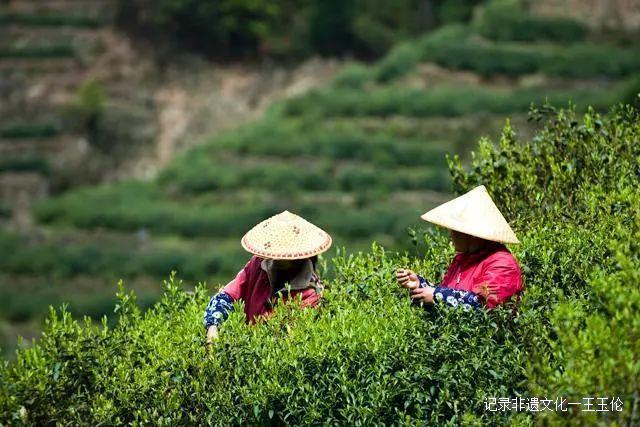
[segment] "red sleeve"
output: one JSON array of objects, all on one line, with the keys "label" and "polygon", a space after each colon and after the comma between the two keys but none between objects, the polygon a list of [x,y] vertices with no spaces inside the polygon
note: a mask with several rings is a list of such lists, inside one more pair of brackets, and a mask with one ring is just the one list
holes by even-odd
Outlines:
[{"label": "red sleeve", "polygon": [[522,283],[521,272],[516,260],[511,254],[502,252],[495,254],[486,260],[479,280],[473,286],[472,291],[480,296],[485,302],[488,308],[492,308],[500,304],[507,302],[511,297],[522,289]]},{"label": "red sleeve", "polygon": [[235,278],[226,285],[221,291],[229,295],[233,300],[240,299],[243,294],[243,290],[246,286],[248,274],[247,273],[247,269],[251,262],[251,259],[238,273]]}]

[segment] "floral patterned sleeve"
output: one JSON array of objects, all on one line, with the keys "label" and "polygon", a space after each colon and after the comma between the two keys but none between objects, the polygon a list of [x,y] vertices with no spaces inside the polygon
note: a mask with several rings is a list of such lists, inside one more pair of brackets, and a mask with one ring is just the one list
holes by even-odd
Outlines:
[{"label": "floral patterned sleeve", "polygon": [[218,326],[225,320],[227,319],[229,312],[233,311],[233,298],[228,294],[222,291],[211,298],[205,310],[203,318],[204,325],[206,330],[213,325]]},{"label": "floral patterned sleeve", "polygon": [[[480,298],[474,292],[457,290],[442,286],[435,286],[434,295],[434,303],[443,303],[453,307],[457,307],[460,306],[467,310],[481,308],[481,303]],[[421,276],[417,276],[420,282],[419,287],[422,288],[428,286],[434,286]]]}]

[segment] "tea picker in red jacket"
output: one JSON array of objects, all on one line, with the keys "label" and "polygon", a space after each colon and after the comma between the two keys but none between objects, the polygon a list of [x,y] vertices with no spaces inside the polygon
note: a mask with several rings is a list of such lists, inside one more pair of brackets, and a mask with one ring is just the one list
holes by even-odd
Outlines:
[{"label": "tea picker in red jacket", "polygon": [[504,304],[517,294],[518,298],[522,289],[521,270],[516,260],[506,247],[504,243],[519,243],[518,239],[494,203],[484,186],[480,186],[459,197],[443,204],[422,215],[422,219],[449,229],[452,241],[457,252],[440,285],[433,285],[409,269],[397,269],[397,280],[400,285],[410,290],[412,299],[416,302],[430,304],[445,304],[469,309],[484,306],[491,308]]},{"label": "tea picker in red jacket", "polygon": [[331,246],[332,240],[329,234],[297,215],[285,211],[261,222],[244,235],[241,242],[243,248],[254,255],[232,281],[211,298],[204,314],[204,324],[209,342],[218,336],[218,327],[233,309],[233,301],[244,300],[244,310],[247,322],[252,323],[262,316],[268,316],[276,299],[281,297],[283,301],[300,297],[303,306],[315,306],[321,297],[322,285],[315,270],[318,255],[326,251]]}]

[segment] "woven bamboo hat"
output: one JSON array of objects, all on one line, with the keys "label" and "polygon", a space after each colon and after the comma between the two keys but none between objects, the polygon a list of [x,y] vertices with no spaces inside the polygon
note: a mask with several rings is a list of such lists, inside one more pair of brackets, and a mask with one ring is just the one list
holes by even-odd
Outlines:
[{"label": "woven bamboo hat", "polygon": [[288,211],[284,211],[261,222],[244,235],[241,241],[243,248],[253,254],[263,258],[289,260],[308,258],[322,253],[329,249],[332,243],[331,236],[320,228],[300,217]]},{"label": "woven bamboo hat", "polygon": [[464,194],[429,211],[420,217],[424,220],[444,227],[453,230],[484,239],[504,243],[520,243],[515,234],[492,200],[485,187],[481,185]]}]

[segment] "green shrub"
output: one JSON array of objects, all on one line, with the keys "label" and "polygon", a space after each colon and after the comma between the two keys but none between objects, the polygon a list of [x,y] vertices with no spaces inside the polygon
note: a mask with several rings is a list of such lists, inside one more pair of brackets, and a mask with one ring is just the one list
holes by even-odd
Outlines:
[{"label": "green shrub", "polygon": [[5,303],[0,314],[1,318],[14,322],[24,322],[37,317],[41,316],[50,305],[60,305],[62,301],[57,298],[53,299],[50,292],[46,294],[36,295],[29,295],[3,290],[0,295]]},{"label": "green shrub", "polygon": [[456,117],[480,112],[485,113],[503,114],[521,111],[527,111],[532,103],[542,104],[547,100],[553,104],[566,104],[569,100],[579,105],[590,104],[599,109],[604,109],[622,99],[627,93],[629,83],[621,83],[607,90],[593,89],[580,89],[565,91],[548,91],[541,88],[529,88],[509,90],[492,89],[470,86],[439,86],[429,90],[424,90],[388,87],[366,92],[346,89],[331,89],[311,92],[301,97],[290,100],[284,107],[284,113],[290,116],[304,115],[316,115],[320,117],[378,116],[385,117],[398,115],[419,117],[434,116]]},{"label": "green shrub", "polygon": [[[637,236],[640,231],[640,205],[637,195],[639,149],[635,143],[640,133],[640,113],[630,107],[616,107],[606,118],[590,110],[579,122],[572,111],[555,112],[551,107],[533,110],[532,118],[538,120],[550,115],[538,137],[524,143],[516,140],[508,124],[498,148],[485,142],[467,172],[455,160],[450,164],[455,187],[460,190],[482,183],[488,186],[497,203],[518,227],[526,227],[530,241],[524,241],[519,253],[528,281],[528,290],[523,302],[523,314],[531,339],[529,343],[531,359],[527,364],[530,394],[568,397],[570,401],[580,401],[585,397],[620,397],[625,404],[622,412],[606,414],[583,412],[566,413],[576,422],[587,424],[602,422],[632,423],[632,409],[640,388],[640,384],[631,378],[638,378],[639,366],[630,362],[637,351],[636,329],[638,296],[635,287],[627,285],[637,280],[638,266]],[[546,414],[555,420],[563,414]]]},{"label": "green shrub", "polygon": [[356,0],[355,5],[356,13],[350,25],[354,40],[351,50],[364,55],[377,57],[383,54],[395,45],[401,41],[420,34],[435,24],[418,11],[425,5],[415,0],[400,0],[391,2],[383,0]]},{"label": "green shrub", "polygon": [[61,130],[60,126],[57,122],[29,123],[14,122],[14,123],[5,124],[0,129],[0,137],[10,139],[45,138],[53,137],[59,134]]},{"label": "green shrub", "polygon": [[75,127],[79,131],[86,133],[91,141],[97,144],[101,142],[100,134],[106,106],[106,97],[104,89],[101,83],[96,80],[91,79],[82,83],[79,87],[76,92],[74,101],[67,107],[68,120],[71,124],[70,127]]},{"label": "green shrub", "polygon": [[254,225],[255,218],[266,217],[277,213],[275,208],[271,206],[238,208],[237,206],[194,206],[186,211],[181,203],[167,200],[163,200],[149,194],[141,194],[134,188],[125,189],[108,187],[96,190],[78,191],[57,199],[43,201],[36,206],[34,213],[39,221],[71,224],[80,228],[105,228],[113,230],[134,231],[142,229],[161,234],[177,234],[185,236],[222,236],[237,235]]},{"label": "green shrub", "polygon": [[[521,43],[522,40],[500,39],[496,41],[482,40],[473,32],[471,27],[457,24],[443,26],[432,32],[416,40],[404,42],[393,49],[374,66],[377,81],[386,82],[394,80],[412,71],[419,62],[434,62],[446,68],[469,70],[488,77],[498,74],[513,76],[534,73],[543,73],[553,76],[578,78],[599,77],[618,77],[632,75],[640,70],[640,54],[636,48],[627,48],[613,45],[579,42],[569,45],[555,45],[543,42],[535,43]],[[537,42],[536,39],[523,41]]]},{"label": "green shrub", "polygon": [[[443,150],[430,147],[419,141],[394,139],[385,135],[368,135],[364,133],[316,131],[301,126],[295,133],[290,133],[281,126],[256,126],[263,131],[256,137],[253,133],[230,135],[222,141],[216,140],[210,147],[188,153],[161,174],[160,181],[165,185],[177,185],[187,193],[200,193],[217,190],[230,190],[246,188],[262,188],[278,193],[306,190],[311,191],[341,190],[353,191],[358,188],[342,185],[340,177],[334,170],[333,161],[342,161],[347,166],[363,169],[379,166],[377,179],[391,189],[406,187],[393,175],[406,176],[409,170],[403,166],[415,166],[415,173],[420,174],[423,168],[438,167],[444,171]],[[292,174],[291,167],[292,159],[309,165]],[[295,156],[312,156],[322,161],[305,159],[298,160]],[[426,184],[426,188],[439,188],[439,185]]]},{"label": "green shrub", "polygon": [[44,58],[71,58],[75,57],[75,51],[72,45],[68,44],[48,44],[46,45],[38,46],[34,45],[21,47],[6,47],[0,48],[0,58],[16,58],[20,59],[23,58],[27,59],[31,58],[35,59]]},{"label": "green shrub", "polygon": [[373,74],[370,69],[370,68],[364,65],[356,63],[347,65],[338,73],[334,79],[334,84],[339,87],[360,88],[364,86],[368,81],[372,80]]},{"label": "green shrub", "polygon": [[0,201],[0,218],[10,218],[12,215],[12,210],[10,206],[6,203],[4,201]]},{"label": "green shrub", "polygon": [[624,96],[622,101],[626,104],[632,105],[640,109],[640,77],[631,80],[628,85]]},{"label": "green shrub", "polygon": [[[639,235],[637,226],[632,230],[618,226],[608,242],[608,251],[615,266],[597,266],[591,270],[588,297],[580,300],[563,299],[554,312],[551,320],[552,326],[550,345],[537,353],[537,358],[530,368],[532,392],[565,395],[579,401],[585,397],[591,397],[595,389],[600,397],[620,398],[624,405],[622,412],[609,415],[605,419],[632,424],[638,421],[638,415],[633,416],[633,408],[636,404],[640,385],[637,380],[640,370],[637,364],[632,362],[639,349],[637,335],[639,320],[637,309],[640,300],[637,288],[628,285],[637,282],[639,269],[637,239]],[[582,412],[575,415],[578,421],[585,424],[594,424],[602,418],[596,414]],[[635,220],[637,225],[640,218],[637,208],[639,200],[629,193],[627,200],[635,205]],[[570,326],[575,327],[573,334],[567,330]]]},{"label": "green shrub", "polygon": [[[133,278],[142,276],[159,278],[165,277],[173,270],[181,271],[186,280],[198,281],[214,276],[235,274],[241,261],[245,256],[240,247],[234,250],[219,251],[213,250],[152,248],[148,249],[135,248],[135,250],[126,249],[116,244],[101,242],[93,244],[88,243],[63,244],[54,240],[31,245],[24,237],[3,232],[0,236],[0,269],[3,273],[20,275],[41,276],[58,279],[63,279],[81,276],[90,276],[113,279],[115,270],[120,277]],[[40,304],[40,308],[47,306]]]},{"label": "green shrub", "polygon": [[353,20],[351,25],[353,36],[356,40],[353,44],[366,52],[376,56],[381,56],[391,48],[399,37],[398,32],[393,29],[388,27],[381,22],[368,15],[358,15]]},{"label": "green shrub", "polygon": [[546,40],[561,42],[575,42],[583,40],[588,32],[585,25],[571,19],[558,17],[545,17],[533,16],[524,9],[521,0],[491,0],[481,8],[477,19],[474,23],[477,30],[481,35],[490,39],[499,40],[531,41]]},{"label": "green shrub", "polygon": [[450,38],[440,37],[432,39],[427,37],[420,42],[422,52],[421,59],[434,62],[447,68],[469,70],[476,72],[484,76],[503,74],[511,76],[534,73],[543,73],[553,76],[574,77],[595,77],[599,76],[618,77],[632,75],[640,69],[640,56],[637,49],[598,44],[584,43],[563,47],[539,44],[523,44],[498,42],[494,43],[481,41],[474,38]]},{"label": "green shrub", "polygon": [[33,172],[37,172],[46,175],[50,175],[50,166],[46,159],[40,156],[21,156],[13,158],[5,159],[0,161],[0,173],[5,172],[22,172],[26,171]]},{"label": "green shrub", "polygon": [[474,6],[481,2],[478,0],[446,0],[438,7],[438,19],[442,24],[446,24],[464,22],[468,22],[472,17]]},{"label": "green shrub", "polygon": [[48,12],[42,12],[34,13],[10,11],[0,11],[0,24],[17,24],[25,26],[61,26],[94,28],[100,26],[103,22],[99,19],[91,16],[67,14]]},{"label": "green shrub", "polygon": [[[223,326],[220,338],[206,355],[200,316],[208,298],[202,285],[188,295],[173,278],[165,284],[163,299],[142,316],[131,293],[119,291],[116,309],[119,317],[114,326],[77,323],[66,311],[51,312],[44,335],[34,347],[18,351],[16,362],[0,366],[0,420],[39,424],[58,423],[275,424],[452,424],[531,425],[546,416],[548,424],[583,423],[633,424],[632,405],[639,392],[637,354],[640,294],[632,284],[638,282],[638,238],[640,234],[640,200],[637,195],[640,124],[640,111],[618,106],[605,117],[591,110],[579,121],[572,111],[556,111],[547,106],[532,110],[531,119],[546,121],[532,140],[518,141],[508,122],[498,145],[483,141],[467,169],[454,159],[449,163],[457,192],[484,183],[513,225],[523,244],[513,248],[525,275],[525,292],[517,313],[506,309],[474,312],[443,309],[422,310],[410,304],[406,294],[394,282],[394,269],[402,264],[438,281],[454,253],[444,233],[428,231],[418,246],[420,259],[388,253],[375,244],[369,253],[341,254],[333,260],[334,275],[318,309],[299,309],[295,303],[277,307],[273,317],[252,327],[245,324],[240,305]],[[485,399],[495,397],[566,396],[571,402],[595,394],[619,395],[624,403],[623,412],[596,413],[574,412],[537,414],[485,411]],[[366,212],[332,212],[351,229],[374,222],[376,228],[397,232],[392,217],[372,209]]]},{"label": "green shrub", "polygon": [[376,80],[382,82],[386,82],[394,79],[404,74],[418,63],[420,58],[420,53],[415,47],[413,43],[404,43],[396,46],[382,59],[376,63],[375,72]]},{"label": "green shrub", "polygon": [[[399,298],[400,292],[391,282],[395,261],[376,249],[372,255],[355,259],[346,257],[338,261],[336,286],[329,292],[320,310],[286,310],[283,306],[267,324],[247,328],[238,312],[232,315],[211,357],[204,357],[200,320],[205,298],[203,287],[191,297],[170,281],[163,300],[142,318],[129,295],[121,291],[117,307],[121,318],[112,329],[105,324],[91,329],[72,321],[68,313],[52,314],[48,321],[48,332],[35,349],[22,351],[27,358],[21,358],[3,373],[3,385],[12,384],[0,406],[2,417],[21,416],[28,422],[41,423],[50,420],[113,422],[152,421],[236,424],[244,421],[254,424],[270,423],[378,422],[430,420],[433,424],[472,416],[483,418],[484,407],[476,402],[484,396],[514,388],[524,373],[518,366],[519,352],[514,340],[516,333],[506,326],[506,313],[481,317],[466,313],[445,312],[423,313]],[[495,359],[489,360],[478,348],[493,346]],[[467,379],[456,382],[443,380],[452,374]],[[452,398],[465,399],[468,405],[451,405]],[[417,359],[437,361],[436,365],[414,363]],[[58,366],[47,361],[63,359]],[[24,401],[28,389],[31,403]],[[364,282],[350,283],[354,277]]]}]

